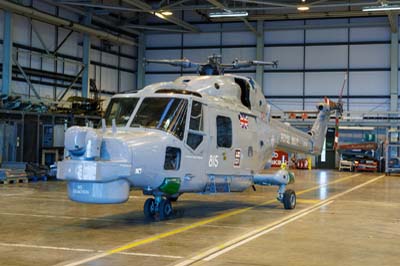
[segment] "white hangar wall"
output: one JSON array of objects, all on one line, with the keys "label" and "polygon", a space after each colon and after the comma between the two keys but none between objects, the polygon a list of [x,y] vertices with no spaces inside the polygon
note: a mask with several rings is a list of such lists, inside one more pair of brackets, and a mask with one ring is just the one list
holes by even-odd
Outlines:
[{"label": "white hangar wall", "polygon": [[[263,86],[264,94],[275,110],[313,110],[317,102],[321,101],[325,95],[337,98],[347,72],[348,78],[343,91],[345,106],[345,110],[356,111],[390,111],[390,29],[386,17],[364,18],[285,21],[264,22],[264,60],[279,60],[279,67],[275,69],[265,68]],[[228,63],[237,58],[244,60],[256,58],[256,36],[240,23],[217,24],[196,24],[204,33],[146,34],[146,58],[153,59],[168,59],[185,57],[198,62],[204,62],[209,54],[222,54],[223,62]],[[172,80],[183,74],[194,73],[193,71],[162,65],[147,65],[145,81],[148,84],[155,82]],[[255,77],[255,68],[239,70],[239,74]]]},{"label": "white hangar wall", "polygon": [[[13,55],[21,66],[28,69],[53,72],[61,75],[76,76],[80,70],[80,62],[82,62],[82,48],[83,34],[74,31],[58,51],[60,60],[56,60],[45,56],[45,51],[37,36],[33,30],[28,18],[14,14],[12,14],[12,23]],[[109,49],[105,48],[99,39],[91,37],[91,42],[92,46],[91,53],[90,79],[94,79],[103,99],[107,99],[114,93],[127,91],[136,89],[136,68],[137,48],[132,46],[118,46],[113,44]],[[28,76],[32,80],[33,85],[41,97],[49,100],[53,100],[61,94],[70,83],[70,82],[45,78],[36,76]],[[52,52],[56,48],[69,33],[69,30],[57,27],[53,25],[33,20],[33,24],[46,44],[47,48]],[[11,94],[25,97],[34,96],[23,76],[18,72],[17,80],[13,79],[10,90]],[[33,7],[39,10],[55,15],[57,11],[54,7],[39,1],[33,1]],[[0,64],[3,64],[3,32],[4,12],[0,9]],[[57,16],[74,21],[79,21],[78,15],[60,8]],[[81,96],[80,83],[78,82],[74,88],[69,90],[63,99],[65,100],[70,96]],[[63,83],[64,87],[56,86]]]}]

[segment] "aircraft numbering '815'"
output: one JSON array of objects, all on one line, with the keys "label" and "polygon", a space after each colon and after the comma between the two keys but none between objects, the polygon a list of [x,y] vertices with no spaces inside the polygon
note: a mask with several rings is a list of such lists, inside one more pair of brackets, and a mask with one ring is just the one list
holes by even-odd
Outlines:
[{"label": "aircraft numbering '815'", "polygon": [[331,113],[342,108],[339,103],[327,102],[319,104],[317,118],[310,132],[306,133],[271,118],[270,108],[265,99],[262,89],[250,78],[223,73],[224,69],[231,68],[235,69],[255,65],[269,65],[276,66],[276,62],[250,61],[235,61],[231,64],[222,64],[220,56],[213,55],[208,58],[208,62],[201,64],[191,62],[187,59],[177,60],[147,60],[148,63],[158,63],[184,67],[196,67],[200,75],[179,77],[174,82],[163,82],[150,85],[135,93],[120,94],[114,95],[111,99],[102,122],[102,126],[97,129],[73,126],[65,132],[65,159],[58,163],[57,178],[67,181],[69,199],[79,202],[103,204],[122,203],[128,200],[131,189],[141,189],[145,195],[151,196],[144,202],[144,213],[146,217],[158,216],[160,220],[168,218],[173,212],[171,201],[175,201],[183,193],[199,193],[240,192],[255,184],[279,186],[277,198],[283,204],[285,209],[294,209],[296,204],[296,193],[285,187],[294,181],[294,175],[285,169],[281,169],[274,174],[259,174],[272,157],[274,149],[280,149],[318,155],[322,149],[329,119]]}]

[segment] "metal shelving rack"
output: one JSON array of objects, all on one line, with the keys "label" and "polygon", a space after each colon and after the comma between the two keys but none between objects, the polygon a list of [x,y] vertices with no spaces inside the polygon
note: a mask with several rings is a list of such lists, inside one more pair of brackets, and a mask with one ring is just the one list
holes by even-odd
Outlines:
[{"label": "metal shelving rack", "polygon": [[400,173],[400,130],[398,129],[390,129],[387,133],[387,144],[385,153],[385,171],[386,175],[390,175],[392,173]]},{"label": "metal shelving rack", "polygon": [[0,162],[7,161],[41,163],[43,149],[57,149],[61,155],[64,147],[58,144],[54,147],[54,140],[56,136],[51,140],[50,144],[47,143],[44,135],[46,126],[50,126],[54,128],[58,125],[69,127],[75,125],[84,126],[90,123],[97,124],[102,118],[98,116],[93,116],[74,114],[40,113],[18,111],[14,110],[0,110]]}]

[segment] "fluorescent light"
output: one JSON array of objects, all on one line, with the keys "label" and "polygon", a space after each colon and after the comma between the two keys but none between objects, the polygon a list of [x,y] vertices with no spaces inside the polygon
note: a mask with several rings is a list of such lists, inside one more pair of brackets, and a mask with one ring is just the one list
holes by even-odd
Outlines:
[{"label": "fluorescent light", "polygon": [[158,17],[162,19],[165,19],[165,16],[161,13],[157,12],[153,13]]},{"label": "fluorescent light", "polygon": [[369,11],[385,11],[396,10],[400,10],[400,5],[390,5],[384,4],[386,5],[376,6],[370,6],[364,7],[363,6],[362,11],[368,12]]},{"label": "fluorescent light", "polygon": [[166,10],[165,11],[161,11],[161,14],[165,16],[169,16],[173,15],[173,12]]},{"label": "fluorescent light", "polygon": [[298,7],[297,5],[297,10],[302,11],[308,11],[310,9],[309,6],[305,5],[299,5]]},{"label": "fluorescent light", "polygon": [[212,18],[232,17],[246,17],[248,16],[248,12],[244,11],[227,11],[223,12],[213,12],[208,14],[209,17]]}]

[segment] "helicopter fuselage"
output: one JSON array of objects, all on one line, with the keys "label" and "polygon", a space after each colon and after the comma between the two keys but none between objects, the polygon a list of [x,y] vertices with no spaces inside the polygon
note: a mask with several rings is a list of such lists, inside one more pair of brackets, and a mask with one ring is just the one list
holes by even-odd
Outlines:
[{"label": "helicopter fuselage", "polygon": [[145,194],[157,196],[176,197],[182,193],[193,192],[213,193],[218,192],[240,192],[255,184],[284,186],[293,181],[284,171],[272,176],[265,176],[258,174],[266,166],[276,148],[309,153],[319,153],[321,143],[314,138],[326,132],[326,123],[329,111],[327,106],[321,106],[319,122],[311,135],[279,122],[271,119],[270,108],[260,87],[250,78],[232,75],[220,76],[183,76],[172,82],[166,82],[149,85],[137,93],[123,94],[113,96],[106,112],[107,127],[96,129],[84,127],[73,127],[67,130],[66,135],[65,160],[58,163],[58,178],[68,181],[68,194],[72,200],[89,203],[120,203],[128,200],[130,189],[140,189]]}]

